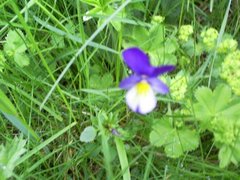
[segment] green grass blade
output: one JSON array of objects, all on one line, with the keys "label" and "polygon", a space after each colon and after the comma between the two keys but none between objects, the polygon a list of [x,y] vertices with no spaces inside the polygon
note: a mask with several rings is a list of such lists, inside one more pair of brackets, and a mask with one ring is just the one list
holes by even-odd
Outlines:
[{"label": "green grass blade", "polygon": [[86,41],[72,58],[62,72],[57,79],[48,93],[44,99],[40,107],[41,110],[42,108],[47,101],[51,95],[52,93],[58,85],[60,81],[71,66],[79,55],[83,52],[83,51],[89,44],[89,43],[93,41],[93,40],[107,25],[121,10],[131,2],[131,0],[126,0],[112,15],[108,17],[100,27],[94,32],[90,38],[86,40]]},{"label": "green grass blade", "polygon": [[27,136],[30,135],[30,137],[35,138],[33,139],[38,140],[40,139],[36,133],[34,131],[24,120],[19,117],[17,111],[14,106],[5,94],[0,90],[0,111],[5,117],[7,119],[18,129],[24,134]]},{"label": "green grass blade", "polygon": [[[216,46],[217,48],[220,43],[222,39],[223,35],[224,34],[227,23],[228,18],[230,11],[231,4],[232,0],[229,0],[229,2],[226,10],[225,13],[221,26],[220,30],[217,40],[217,42]],[[212,64],[211,65],[210,75],[209,76],[208,87],[210,87],[212,76],[213,71],[215,62],[215,58],[217,54],[217,50],[215,49],[213,60]]]},{"label": "green grass blade", "polygon": [[116,145],[119,158],[122,171],[123,175],[123,180],[129,180],[131,179],[129,167],[128,160],[126,152],[123,141],[120,138],[116,137],[115,138],[115,143]]},{"label": "green grass blade", "polygon": [[18,165],[30,158],[31,156],[35,154],[40,150],[44,148],[50,143],[57,138],[70,129],[78,123],[74,122],[72,123],[52,136],[50,138],[43,142],[39,145],[30,151],[19,159],[16,164]]},{"label": "green grass blade", "polygon": [[98,125],[100,130],[101,136],[102,147],[102,151],[104,156],[104,160],[105,166],[107,177],[108,180],[112,180],[113,179],[113,175],[111,163],[110,154],[111,154],[110,152],[110,148],[108,143],[108,139],[109,139],[106,134],[105,130],[103,126],[100,117],[98,120]]},{"label": "green grass blade", "polygon": [[[75,42],[79,43],[83,43],[83,40],[79,37],[63,31],[58,28],[55,27],[49,24],[45,21],[44,21],[39,18],[35,16],[33,16],[33,17],[37,23],[41,24],[44,27],[53,32],[57,34],[65,37]],[[93,42],[89,42],[89,46],[91,46],[95,48],[100,49],[111,52],[112,53],[117,54],[118,52],[113,49],[103,45]]]},{"label": "green grass blade", "polygon": [[[33,0],[29,1],[26,5],[21,11],[20,13],[22,14],[26,12],[28,9],[34,5],[36,0]],[[1,34],[8,28],[9,24],[6,24],[5,26],[1,28],[0,33]],[[9,22],[11,23],[15,21],[18,17],[16,14]]]}]

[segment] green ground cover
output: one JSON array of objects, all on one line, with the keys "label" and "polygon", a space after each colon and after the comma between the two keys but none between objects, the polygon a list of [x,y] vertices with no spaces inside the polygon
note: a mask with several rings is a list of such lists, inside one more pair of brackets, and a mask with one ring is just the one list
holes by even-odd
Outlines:
[{"label": "green ground cover", "polygon": [[[31,0],[6,0],[0,2],[0,156],[0,180],[11,179],[160,179],[238,179],[240,172],[238,166],[240,159],[240,52],[238,45],[240,24],[240,2],[236,0],[223,1],[179,0]],[[132,68],[124,54],[132,47],[137,47],[142,53],[146,53],[152,66],[175,66],[169,72],[157,77],[169,87],[169,93],[156,93],[153,85],[144,73],[136,73],[137,62]],[[145,98],[143,101],[129,97],[133,101],[140,104],[136,111],[127,100],[132,87],[140,94],[153,89],[157,100],[151,112],[139,113],[139,106],[148,107],[151,99]],[[126,90],[119,88],[121,81],[134,73],[142,79]],[[138,58],[139,63],[144,64],[143,60]],[[149,67],[141,65],[144,70]]]}]

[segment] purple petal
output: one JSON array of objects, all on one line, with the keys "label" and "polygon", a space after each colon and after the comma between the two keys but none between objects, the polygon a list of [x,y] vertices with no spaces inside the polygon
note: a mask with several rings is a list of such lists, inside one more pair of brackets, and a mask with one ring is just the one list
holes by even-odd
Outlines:
[{"label": "purple petal", "polygon": [[147,80],[148,82],[151,86],[155,92],[162,94],[167,94],[169,91],[169,89],[167,85],[162,82],[162,81],[157,78],[148,78]]},{"label": "purple petal", "polygon": [[149,58],[143,51],[136,47],[131,47],[133,48],[129,48],[123,51],[122,54],[124,61],[128,66],[128,67],[136,73],[140,75],[151,75],[154,69],[150,64],[149,59]]},{"label": "purple petal", "polygon": [[129,89],[139,82],[140,81],[143,79],[141,77],[136,75],[133,75],[129,77],[122,80],[120,83],[119,87],[123,89]]},{"label": "purple petal", "polygon": [[171,65],[164,65],[166,66],[155,67],[153,71],[150,76],[152,77],[156,77],[163,74],[174,70],[175,68],[175,66]]}]

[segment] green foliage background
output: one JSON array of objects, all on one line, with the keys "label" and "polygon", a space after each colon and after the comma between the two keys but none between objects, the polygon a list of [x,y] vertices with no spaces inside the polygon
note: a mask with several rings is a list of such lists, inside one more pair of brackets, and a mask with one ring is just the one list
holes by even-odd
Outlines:
[{"label": "green foliage background", "polygon": [[[237,85],[240,79],[231,77],[231,73],[238,77],[237,71],[232,72],[231,67],[239,67],[240,58],[233,54],[240,54],[234,41],[240,38],[239,14],[240,10],[238,0],[227,1],[175,0],[132,0],[113,18],[107,19],[127,2],[119,0],[57,0],[38,0],[22,1],[7,0],[0,2],[0,120],[0,178],[27,179],[107,179],[128,179],[130,175],[132,179],[220,179],[238,179],[240,171],[237,166],[240,160],[239,115],[240,103]],[[137,46],[147,52],[153,65],[173,64],[177,67],[176,71],[161,78],[170,86],[171,92],[168,96],[158,96],[158,105],[155,111],[145,116],[139,115],[129,111],[124,100],[125,93],[118,88],[119,81],[131,73],[122,62],[121,50],[131,46]],[[181,41],[179,37],[181,25],[192,25],[193,31],[185,41]],[[66,66],[66,73],[48,98],[46,96]],[[217,30],[217,38],[204,38],[211,27]],[[230,64],[226,57],[236,57],[235,65]],[[222,63],[228,71],[222,73]],[[87,41],[97,32],[92,41]],[[70,60],[74,60],[73,64],[68,67]],[[79,55],[79,49],[86,46]],[[213,45],[210,49],[207,45]]]}]

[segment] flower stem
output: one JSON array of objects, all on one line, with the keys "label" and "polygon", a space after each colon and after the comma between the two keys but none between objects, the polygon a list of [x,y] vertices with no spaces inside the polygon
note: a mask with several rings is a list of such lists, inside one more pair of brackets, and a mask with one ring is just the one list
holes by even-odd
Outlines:
[{"label": "flower stem", "polygon": [[123,141],[118,137],[115,137],[115,142],[119,158],[122,171],[123,175],[123,180],[130,180],[130,178],[131,180],[129,167],[128,160],[126,152]]}]

